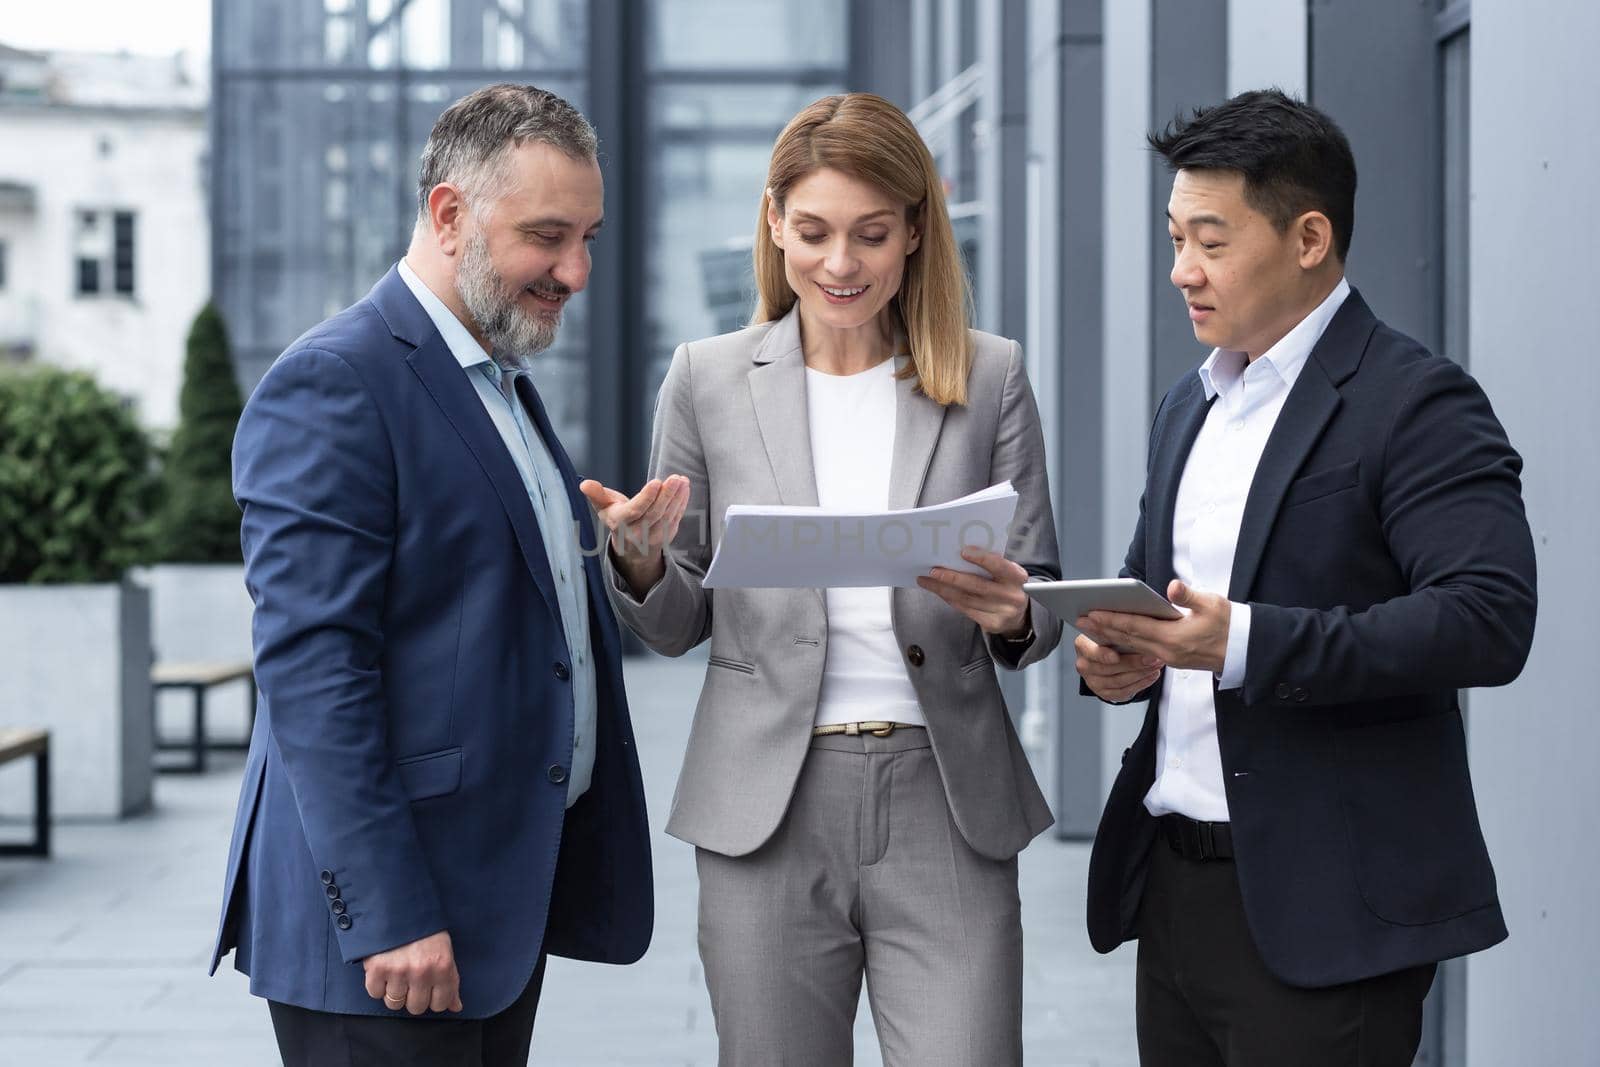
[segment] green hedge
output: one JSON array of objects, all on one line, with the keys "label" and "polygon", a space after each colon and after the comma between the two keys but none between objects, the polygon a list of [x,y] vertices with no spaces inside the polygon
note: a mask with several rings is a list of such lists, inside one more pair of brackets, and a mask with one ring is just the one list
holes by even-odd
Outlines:
[{"label": "green hedge", "polygon": [[47,368],[0,372],[0,582],[58,583],[115,581],[127,567],[146,561],[151,519],[159,491],[151,442],[115,396],[99,387],[88,375]]},{"label": "green hedge", "polygon": [[193,563],[240,563],[240,514],[231,489],[231,447],[242,407],[223,320],[213,305],[207,304],[195,319],[189,335],[179,409],[179,423],[164,462],[164,500],[156,529],[156,555],[164,561]]}]

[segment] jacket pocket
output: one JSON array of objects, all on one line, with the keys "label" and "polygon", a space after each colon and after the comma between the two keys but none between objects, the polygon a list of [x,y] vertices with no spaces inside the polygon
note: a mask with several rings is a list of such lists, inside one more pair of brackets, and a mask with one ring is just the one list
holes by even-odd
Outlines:
[{"label": "jacket pocket", "polygon": [[415,801],[450,794],[459,790],[462,776],[462,748],[456,748],[403,758],[396,763],[403,789],[410,800]]},{"label": "jacket pocket", "polygon": [[749,675],[754,675],[755,669],[753,664],[714,655],[708,659],[709,666],[730,670]]},{"label": "jacket pocket", "polygon": [[1358,486],[1360,479],[1360,463],[1354,460],[1347,463],[1305,475],[1292,482],[1287,489],[1282,506],[1286,508],[1310,502]]},{"label": "jacket pocket", "polygon": [[1335,729],[1341,799],[1356,882],[1370,910],[1380,918],[1399,925],[1424,925],[1448,920],[1496,902],[1495,879],[1477,818],[1461,720],[1454,711],[1400,721]]},{"label": "jacket pocket", "polygon": [[973,674],[991,665],[992,661],[989,655],[985,654],[984,656],[964,665],[960,668],[960,672],[963,676]]}]

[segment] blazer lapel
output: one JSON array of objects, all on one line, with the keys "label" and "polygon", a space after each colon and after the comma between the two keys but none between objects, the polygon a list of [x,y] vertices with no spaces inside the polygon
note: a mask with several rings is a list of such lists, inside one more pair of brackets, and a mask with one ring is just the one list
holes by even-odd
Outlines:
[{"label": "blazer lapel", "polygon": [[1235,603],[1247,600],[1285,492],[1342,402],[1338,389],[1359,364],[1377,320],[1358,292],[1352,290],[1319,338],[1289,394],[1265,446],[1246,500],[1235,553],[1228,595]]},{"label": "blazer lapel", "polygon": [[407,357],[407,361],[448,421],[467,446],[494,487],[513,528],[526,565],[550,611],[559,618],[559,602],[556,595],[548,557],[527,490],[501,438],[473,386],[436,331]]},{"label": "blazer lapel", "polygon": [[917,506],[947,409],[918,390],[916,377],[896,379],[896,421],[891,468],[888,506],[889,510],[906,510]]},{"label": "blazer lapel", "polygon": [[815,506],[818,502],[810,445],[804,361],[800,343],[798,313],[796,308],[774,325],[752,357],[757,365],[749,372],[748,380],[758,427],[776,482],[781,504],[793,506]]},{"label": "blazer lapel", "polygon": [[1177,493],[1188,457],[1209,410],[1211,404],[1197,375],[1191,374],[1187,391],[1173,401],[1164,432],[1153,444],[1148,489],[1145,503],[1147,536],[1154,537],[1147,560],[1147,582],[1165,595],[1165,586],[1174,575],[1173,542],[1173,525]]}]

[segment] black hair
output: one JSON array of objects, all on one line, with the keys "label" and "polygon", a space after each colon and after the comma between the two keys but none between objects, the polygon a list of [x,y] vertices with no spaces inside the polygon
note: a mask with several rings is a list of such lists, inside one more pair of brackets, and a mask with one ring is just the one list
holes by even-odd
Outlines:
[{"label": "black hair", "polygon": [[1272,221],[1281,234],[1298,215],[1317,210],[1329,218],[1339,262],[1346,260],[1353,230],[1357,171],[1349,142],[1340,127],[1322,111],[1275,88],[1242,92],[1219,105],[1197,108],[1188,116],[1179,115],[1163,131],[1148,135],[1149,146],[1163,157],[1170,169],[1235,171],[1243,176],[1245,201]]}]

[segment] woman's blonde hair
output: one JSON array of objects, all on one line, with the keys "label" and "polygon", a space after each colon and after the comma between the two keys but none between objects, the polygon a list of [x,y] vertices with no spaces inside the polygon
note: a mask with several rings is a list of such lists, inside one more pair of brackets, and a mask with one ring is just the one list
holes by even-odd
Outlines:
[{"label": "woman's blonde hair", "polygon": [[922,392],[940,404],[964,404],[973,348],[969,331],[969,287],[948,215],[942,183],[929,150],[906,115],[886,99],[866,92],[824,97],[805,108],[790,121],[774,145],[755,235],[754,268],[758,296],[754,322],[778,320],[792,309],[798,298],[786,279],[782,250],[773,241],[768,222],[769,202],[781,217],[788,193],[798,180],[827,167],[869,183],[886,195],[907,205],[907,221],[921,232],[920,246],[908,256],[899,290],[890,305],[909,344],[910,363],[901,376],[917,378]]}]

